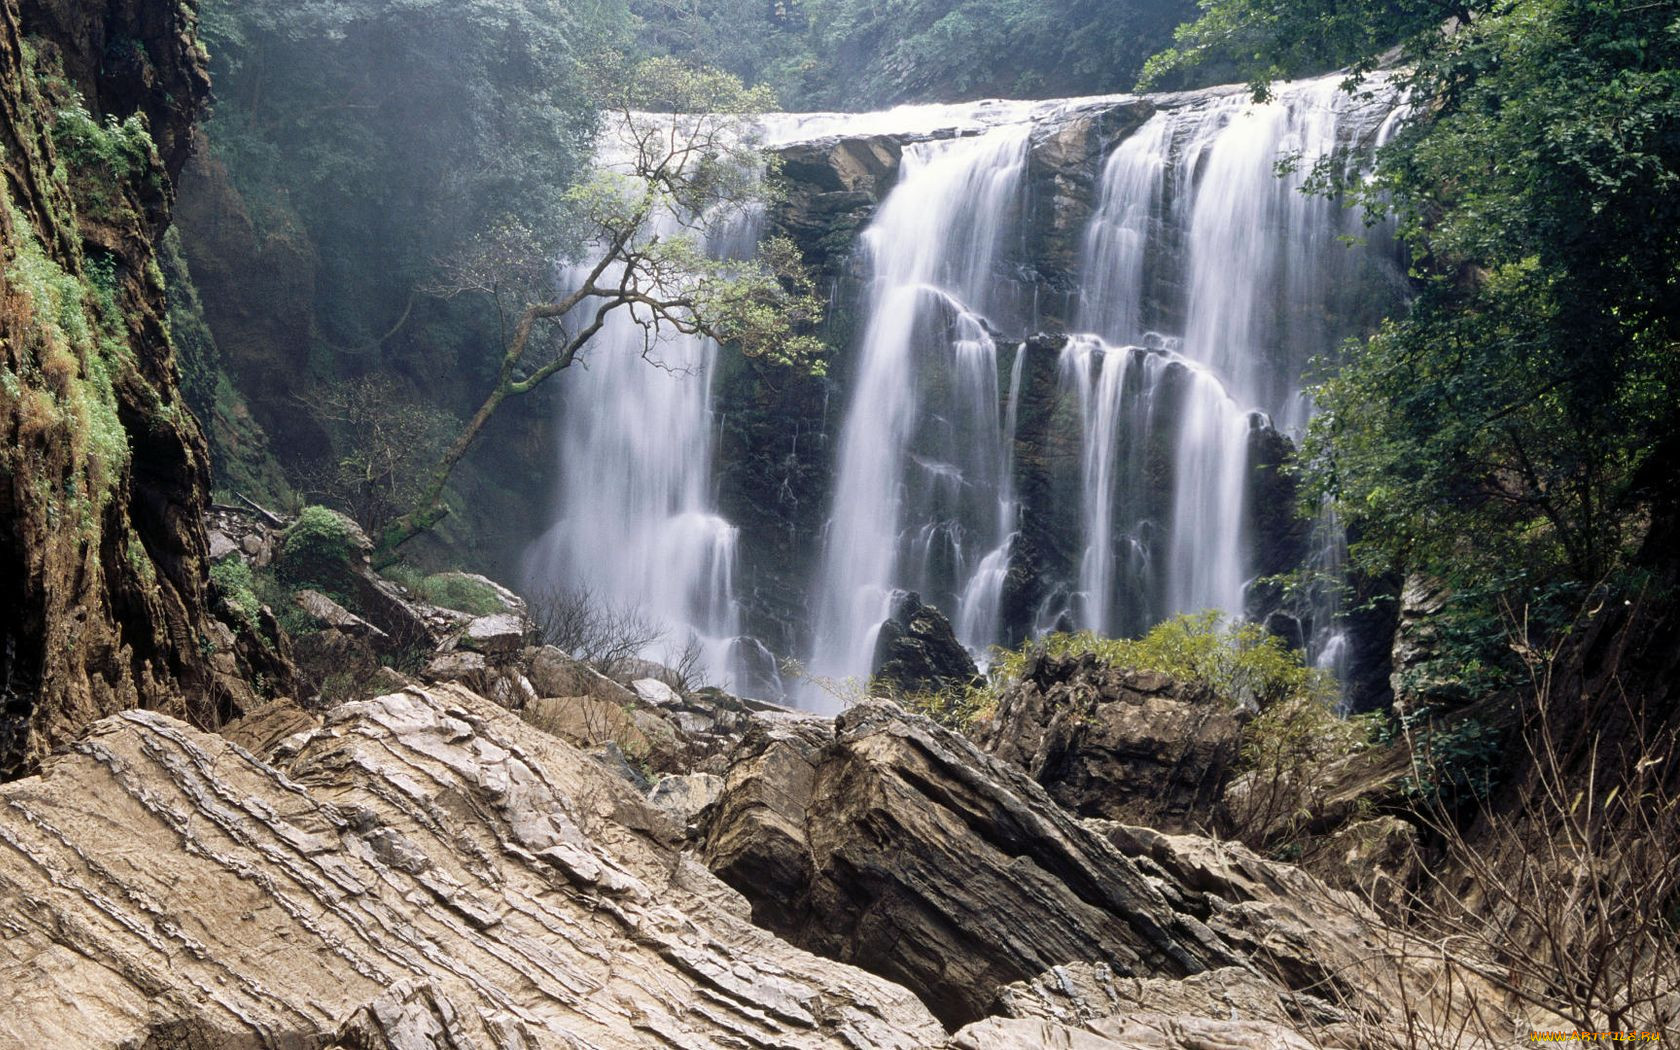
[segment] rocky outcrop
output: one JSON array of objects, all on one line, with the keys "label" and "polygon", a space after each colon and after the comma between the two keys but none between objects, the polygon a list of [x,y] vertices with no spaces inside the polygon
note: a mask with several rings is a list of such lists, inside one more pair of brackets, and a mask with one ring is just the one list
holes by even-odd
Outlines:
[{"label": "rocky outcrop", "polygon": [[1242,718],[1207,689],[1184,685],[1163,674],[1114,667],[1089,654],[1081,657],[1049,657],[1040,652],[1030,657],[1020,677],[1004,688],[993,713],[973,728],[972,735],[988,751],[1028,772],[1063,807],[1075,813],[1184,831],[1210,822],[1241,749]]},{"label": "rocky outcrop", "polygon": [[[1246,968],[1232,967],[1209,971],[1181,980],[1119,977],[1102,964],[1060,966],[1036,979],[1008,986],[998,992],[998,1015],[962,1029],[950,1043],[955,1050],[1027,1050],[1053,1046],[1096,1050],[1297,1050],[1325,1046],[1325,1036],[1338,1015],[1320,1008],[1320,1015],[1303,1024],[1299,999],[1280,995],[1277,987]],[[1333,1041],[1329,1046],[1359,1046],[1357,1038],[1349,1042]]]},{"label": "rocky outcrop", "polygon": [[1026,259],[1035,284],[1039,323],[1064,327],[1073,319],[1085,229],[1098,200],[1098,180],[1107,156],[1114,145],[1144,123],[1156,110],[1149,99],[1135,98],[1075,110],[1061,120],[1044,123],[1035,130],[1029,149],[1027,178],[1031,190],[1025,219]]},{"label": "rocky outcrop", "polygon": [[25,772],[91,720],[125,707],[148,706],[214,725],[237,707],[237,694],[208,659],[207,553],[198,518],[209,501],[204,441],[181,399],[168,330],[166,293],[156,263],[172,206],[172,181],[186,157],[188,134],[208,88],[192,3],[157,4],[131,0],[7,0],[0,4],[0,141],[7,206],[0,211],[5,256],[4,292],[0,302],[0,661],[0,778]]},{"label": "rocky outcrop", "polygon": [[940,1045],[945,1033],[909,992],[852,967],[815,958],[748,924],[742,899],[676,849],[677,829],[592,759],[466,692],[410,691],[343,706],[262,756],[152,712],[106,719],[37,777],[0,789],[0,893],[8,918],[0,956],[11,998],[0,1020],[0,1045],[59,1046],[69,1032],[81,1048],[327,1046],[406,1050],[437,1047],[923,1047]]},{"label": "rocky outcrop", "polygon": [[830,737],[821,722],[751,735],[738,752],[705,832],[704,856],[711,867],[752,901],[755,919],[802,946],[906,984],[946,1023],[965,1024],[984,1015],[998,988],[1070,961],[1104,962],[1124,973],[1180,977],[1236,961],[1229,947],[1192,916],[1179,911],[1144,872],[1056,805],[1025,775],[926,719],[907,715],[891,703],[875,701],[854,708],[836,720]]},{"label": "rocky outcrop", "polygon": [[1401,589],[1392,645],[1390,683],[1397,713],[1403,714],[1431,701],[1462,702],[1465,698],[1460,684],[1442,672],[1439,649],[1442,642],[1440,620],[1452,597],[1451,588],[1442,581],[1413,574],[1406,578]]},{"label": "rocky outcrop", "polygon": [[777,150],[781,161],[780,180],[786,191],[774,217],[777,229],[794,240],[811,269],[832,278],[845,273],[857,235],[896,180],[904,143],[890,136],[824,139],[796,144]]},{"label": "rocky outcrop", "polygon": [[890,616],[879,628],[873,662],[873,677],[886,688],[900,695],[961,688],[977,680],[978,671],[972,658],[957,639],[949,620],[936,608],[925,604],[916,593],[901,593],[895,601]]}]

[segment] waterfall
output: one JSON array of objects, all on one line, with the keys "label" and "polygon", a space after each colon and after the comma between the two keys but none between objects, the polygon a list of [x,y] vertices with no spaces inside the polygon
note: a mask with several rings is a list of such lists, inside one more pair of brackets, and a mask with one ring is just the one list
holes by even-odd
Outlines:
[{"label": "waterfall", "polygon": [[1001,476],[997,498],[997,515],[993,546],[984,556],[964,586],[958,601],[954,627],[959,641],[983,658],[988,646],[999,640],[1001,603],[1008,574],[1019,509],[1013,480],[1014,448],[1023,380],[1029,345],[1023,343],[1017,347],[1010,373],[1010,382],[1000,443],[1002,452]]},{"label": "waterfall", "polygon": [[[1371,323],[1395,294],[1397,273],[1379,296],[1364,288],[1388,246],[1339,203],[1300,191],[1319,160],[1358,167],[1398,122],[1396,100],[1380,80],[1366,96],[1348,95],[1334,77],[1282,86],[1264,105],[1231,90],[1172,97],[1107,153],[1080,248],[1072,329],[1056,367],[1058,396],[1076,409],[1079,430],[1078,555],[1059,615],[1041,607],[1038,627],[1061,618],[1105,634],[1136,633],[1173,614],[1210,608],[1241,617],[1256,568],[1250,525],[1250,447],[1263,427],[1298,436],[1312,411],[1303,391],[1308,363]],[[1024,356],[1016,355],[1006,397],[999,388],[996,340],[1014,324],[1018,277],[1002,264],[1035,128],[1080,110],[1074,99],[1055,108],[996,107],[956,116],[962,136],[907,146],[899,179],[862,238],[870,279],[865,326],[841,435],[833,503],[816,590],[812,668],[821,676],[862,678],[871,668],[875,636],[895,589],[915,589],[950,613],[961,641],[978,654],[1004,638],[1000,612],[1023,507],[1015,495],[1013,446]],[[1314,657],[1333,664],[1344,644],[1320,628]],[[810,118],[830,133],[848,126],[834,118]],[[873,118],[888,125],[909,121],[908,110]],[[1361,236],[1373,243],[1351,250],[1342,242]]]},{"label": "waterfall", "polygon": [[[633,616],[658,634],[637,655],[672,666],[698,655],[698,669],[709,682],[727,686],[734,677],[741,622],[735,592],[738,529],[716,512],[713,488],[714,439],[710,391],[718,349],[712,339],[666,331],[655,338],[625,310],[617,310],[561,380],[558,432],[559,489],[553,525],[526,556],[526,581],[536,599],[586,593],[595,616]],[[717,257],[737,257],[751,252],[762,224],[756,212],[718,223],[707,247]],[[590,271],[587,265],[569,268],[561,285],[575,288]],[[667,217],[654,234],[667,237],[681,232],[678,222]]]},{"label": "waterfall", "polygon": [[945,608],[953,608],[987,558],[976,549],[980,542],[995,540],[1006,511],[1001,498],[1006,455],[1000,418],[996,344],[983,315],[1000,302],[994,270],[1019,193],[1026,161],[1029,127],[1015,124],[968,137],[914,144],[905,150],[899,184],[883,203],[861,240],[871,271],[868,319],[861,341],[850,408],[841,432],[833,505],[819,579],[811,672],[820,679],[868,676],[878,629],[897,587],[914,587]]},{"label": "waterfall", "polygon": [[[1366,232],[1333,201],[1300,192],[1315,163],[1348,152],[1376,126],[1379,143],[1394,126],[1392,97],[1349,97],[1335,77],[1280,87],[1273,101],[1257,105],[1243,95],[1217,96],[1198,105],[1158,112],[1113,150],[1102,171],[1098,204],[1085,235],[1077,323],[1112,344],[1170,347],[1183,367],[1177,395],[1164,397],[1161,366],[1133,369],[1104,342],[1076,338],[1069,343],[1064,379],[1078,388],[1084,432],[1085,539],[1076,622],[1101,633],[1135,632],[1171,614],[1211,608],[1242,616],[1252,567],[1245,532],[1249,443],[1252,429],[1273,423],[1298,436],[1311,411],[1301,390],[1308,360],[1332,350],[1351,327],[1333,319],[1350,312],[1349,290],[1337,287],[1353,267],[1341,238]],[[1162,425],[1171,425],[1173,498],[1149,506],[1140,459]],[[1132,512],[1116,542],[1115,507]],[[1288,160],[1292,170],[1280,178],[1278,163]]]},{"label": "waterfall", "polygon": [[[1137,634],[1172,614],[1211,608],[1241,617],[1256,605],[1255,577],[1280,570],[1258,542],[1254,454],[1300,434],[1313,410],[1304,392],[1309,362],[1374,324],[1403,293],[1384,228],[1369,229],[1335,201],[1299,192],[1320,160],[1356,174],[1406,112],[1380,77],[1365,96],[1347,95],[1332,77],[1282,86],[1264,105],[1231,88],[1166,96],[901,107],[879,114],[768,114],[759,124],[766,142],[805,149],[806,167],[856,139],[891,135],[896,167],[834,289],[860,321],[832,371],[844,380],[830,460],[829,512],[820,536],[780,533],[769,571],[717,507],[711,392],[718,348],[705,339],[665,338],[648,349],[630,318],[616,318],[561,385],[560,492],[553,527],[527,559],[534,588],[587,586],[601,603],[639,609],[667,632],[644,656],[667,661],[697,638],[711,678],[776,688],[775,657],[756,639],[734,589],[738,557],[753,609],[764,591],[808,571],[808,682],[798,698],[814,707],[831,706],[827,683],[866,679],[895,592],[913,590],[949,615],[958,640],[982,660],[990,646],[1069,625],[1111,635]],[[1339,668],[1348,653],[1331,587],[1303,616],[1313,660]],[[1322,520],[1300,558],[1333,571],[1344,558],[1339,527]],[[1040,298],[1070,305],[1065,343],[1033,337]],[[759,225],[745,219],[711,251],[748,252]],[[822,420],[793,420],[794,465],[809,433],[829,441]],[[862,194],[811,184],[805,190],[844,210]],[[797,602],[775,595],[776,626]],[[1109,115],[1143,110],[1145,120],[1110,122]]]}]

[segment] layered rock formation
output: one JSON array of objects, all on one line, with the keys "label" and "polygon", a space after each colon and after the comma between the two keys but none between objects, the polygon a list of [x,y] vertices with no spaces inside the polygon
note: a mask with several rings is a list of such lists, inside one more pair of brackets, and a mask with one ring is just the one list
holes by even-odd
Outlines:
[{"label": "layered rock formation", "polygon": [[1194,918],[1177,910],[1156,885],[1098,835],[1052,803],[1036,784],[961,738],[883,702],[854,707],[827,729],[826,722],[756,734],[738,751],[705,836],[708,863],[753,902],[755,918],[802,946],[909,984],[947,1023],[962,1024],[984,1015],[998,988],[1070,961],[1103,962],[1123,972],[1180,977],[1237,961],[1230,948]]},{"label": "layered rock formation", "polygon": [[813,958],[749,924],[745,902],[680,852],[672,825],[596,762],[468,693],[445,689],[401,693],[338,708],[321,725],[285,739],[268,762],[234,744],[154,713],[130,713],[102,722],[41,776],[2,789],[0,892],[9,919],[0,954],[12,996],[0,1023],[0,1044],[52,1046],[74,1031],[80,1047],[338,1046],[348,1048],[660,1046],[912,1047],[937,1045],[945,1034],[908,991],[847,966]]}]

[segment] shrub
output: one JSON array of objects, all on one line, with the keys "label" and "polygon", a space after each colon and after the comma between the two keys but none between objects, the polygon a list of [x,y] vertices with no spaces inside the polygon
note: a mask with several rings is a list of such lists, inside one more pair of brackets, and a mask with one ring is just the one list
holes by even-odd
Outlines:
[{"label": "shrub", "polygon": [[887,695],[907,708],[923,715],[948,728],[960,731],[985,720],[996,710],[996,693],[988,686],[965,686],[908,693],[895,693],[871,682],[870,695]]},{"label": "shrub", "polygon": [[1438,719],[1427,707],[1400,720],[1399,729],[1407,738],[1412,758],[1411,769],[1403,784],[1404,791],[1415,803],[1439,805],[1450,811],[1466,803],[1483,801],[1491,795],[1503,751],[1504,733],[1471,716],[1451,722]]},{"label": "shrub", "polygon": [[1141,639],[1104,639],[1089,632],[1051,635],[1016,650],[999,653],[992,677],[994,684],[1020,677],[1030,655],[1038,648],[1052,657],[1092,655],[1112,666],[1165,673],[1181,681],[1203,685],[1227,703],[1249,705],[1263,710],[1286,700],[1312,700],[1327,705],[1336,695],[1334,682],[1326,672],[1305,665],[1300,655],[1256,623],[1227,624],[1219,613],[1210,611],[1192,615],[1183,615],[1156,625]]},{"label": "shrub", "polygon": [[350,522],[337,512],[317,505],[303,507],[294,523],[285,530],[281,538],[281,555],[286,562],[307,571],[321,567],[348,563],[356,553],[358,545]]},{"label": "shrub", "polygon": [[80,208],[94,217],[107,220],[118,218],[128,207],[123,195],[125,185],[138,178],[146,179],[154,191],[161,191],[160,163],[144,117],[136,113],[120,121],[112,115],[103,124],[89,114],[79,95],[57,111],[50,133],[59,159],[64,162]]}]

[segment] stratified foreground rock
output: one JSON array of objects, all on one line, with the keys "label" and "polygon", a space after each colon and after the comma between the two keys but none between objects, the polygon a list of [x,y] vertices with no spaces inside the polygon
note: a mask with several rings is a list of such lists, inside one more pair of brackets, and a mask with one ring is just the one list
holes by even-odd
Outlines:
[{"label": "stratified foreground rock", "polygon": [[[270,765],[237,745],[153,713],[128,713],[104,720],[36,777],[0,788],[0,968],[9,1002],[0,1016],[0,1045],[158,1050],[333,1047],[362,1050],[583,1047],[904,1047],[941,1045],[946,1033],[910,992],[854,968],[810,956],[748,923],[746,902],[674,848],[678,830],[596,762],[469,693],[444,686],[345,705],[275,746]],[[276,719],[243,738],[272,740]]]},{"label": "stratified foreground rock", "polygon": [[973,735],[985,750],[1026,770],[1062,807],[1081,816],[1116,820],[1168,830],[1186,830],[1197,823],[1208,823],[1238,756],[1242,733],[1238,714],[1206,689],[1175,681],[1167,675],[1112,667],[1092,655],[1053,657],[1038,651],[1030,656],[1020,677],[1006,686],[991,717],[977,726]]},{"label": "stratified foreground rock", "polygon": [[1239,961],[1233,949],[1195,916],[1175,906],[1158,880],[1096,832],[1054,804],[1038,783],[962,738],[885,702],[872,702],[847,711],[828,732],[826,723],[767,730],[744,741],[707,830],[705,854],[714,870],[753,899],[755,918],[806,948],[859,965],[916,989],[939,1017],[954,1026],[983,1017],[1000,985],[1035,977],[1056,965],[1099,961],[1131,975],[1181,977]]}]

